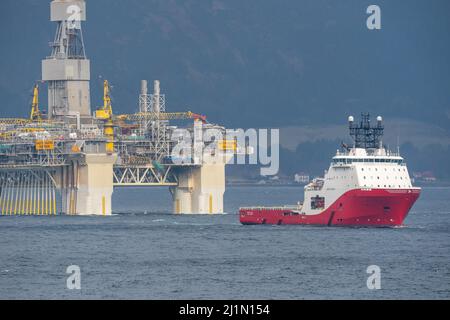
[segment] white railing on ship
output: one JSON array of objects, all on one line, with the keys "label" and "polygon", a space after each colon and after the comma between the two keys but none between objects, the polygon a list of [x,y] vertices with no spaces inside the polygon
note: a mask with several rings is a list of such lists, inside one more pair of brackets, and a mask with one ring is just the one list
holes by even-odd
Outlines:
[{"label": "white railing on ship", "polygon": [[[378,155],[371,153],[363,156],[366,157],[399,157],[401,156],[399,152],[396,151],[386,150],[386,154],[384,155]],[[343,151],[337,150],[336,155],[337,156],[345,156],[358,157],[358,156],[353,154],[349,151]]]},{"label": "white railing on ship", "polygon": [[241,207],[238,209],[243,210],[299,210],[303,207],[302,206],[298,206],[293,205],[289,206],[264,206],[246,207]]}]

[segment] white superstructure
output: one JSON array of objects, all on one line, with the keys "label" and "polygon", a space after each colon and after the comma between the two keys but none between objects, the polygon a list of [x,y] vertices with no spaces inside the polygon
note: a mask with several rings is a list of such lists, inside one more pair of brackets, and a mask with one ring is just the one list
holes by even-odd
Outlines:
[{"label": "white superstructure", "polygon": [[377,116],[379,133],[373,131],[375,127],[371,127],[367,117],[367,127],[364,119],[360,126],[356,127],[353,123],[353,117],[349,117],[350,129],[354,131],[353,135],[355,142],[354,146],[350,148],[343,144],[344,151],[337,150],[336,154],[333,158],[329,168],[326,172],[323,178],[316,178],[312,182],[305,186],[305,196],[301,211],[305,214],[317,214],[328,208],[332,204],[340,197],[348,191],[356,189],[371,191],[375,189],[409,189],[413,188],[406,164],[398,152],[391,152],[382,146],[381,137],[383,128],[381,124],[382,118]]}]

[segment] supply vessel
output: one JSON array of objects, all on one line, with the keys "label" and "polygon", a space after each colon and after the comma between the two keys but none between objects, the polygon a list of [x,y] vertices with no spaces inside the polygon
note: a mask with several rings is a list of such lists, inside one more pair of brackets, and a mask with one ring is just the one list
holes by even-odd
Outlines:
[{"label": "supply vessel", "polygon": [[353,143],[351,147],[343,143],[339,151],[339,148],[323,178],[316,178],[304,187],[304,201],[292,206],[270,207],[243,207],[239,209],[240,223],[245,224],[290,224],[340,226],[401,226],[411,208],[420,195],[421,189],[412,185],[405,161],[400,155],[399,151],[391,152],[383,145],[382,140],[384,128],[382,117],[378,116],[375,126],[371,124],[369,114],[362,114],[360,122],[356,124],[352,116],[348,117],[350,134],[353,139]]}]

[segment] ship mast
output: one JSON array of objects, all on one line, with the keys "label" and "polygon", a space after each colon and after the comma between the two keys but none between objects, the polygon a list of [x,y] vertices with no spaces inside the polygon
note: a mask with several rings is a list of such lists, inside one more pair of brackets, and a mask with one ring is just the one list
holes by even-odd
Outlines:
[{"label": "ship mast", "polygon": [[361,120],[359,124],[355,123],[353,116],[349,116],[349,127],[350,135],[353,139],[354,143],[354,148],[373,149],[377,149],[382,147],[382,143],[381,139],[383,135],[384,129],[382,122],[382,117],[380,116],[377,117],[377,124],[374,126],[371,125],[369,113],[361,113]]}]

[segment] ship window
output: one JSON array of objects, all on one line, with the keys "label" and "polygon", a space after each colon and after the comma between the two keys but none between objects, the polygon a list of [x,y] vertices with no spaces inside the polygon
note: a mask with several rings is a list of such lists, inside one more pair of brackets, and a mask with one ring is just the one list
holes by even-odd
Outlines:
[{"label": "ship window", "polygon": [[323,197],[316,196],[311,198],[311,209],[323,209],[325,206],[325,198]]}]

